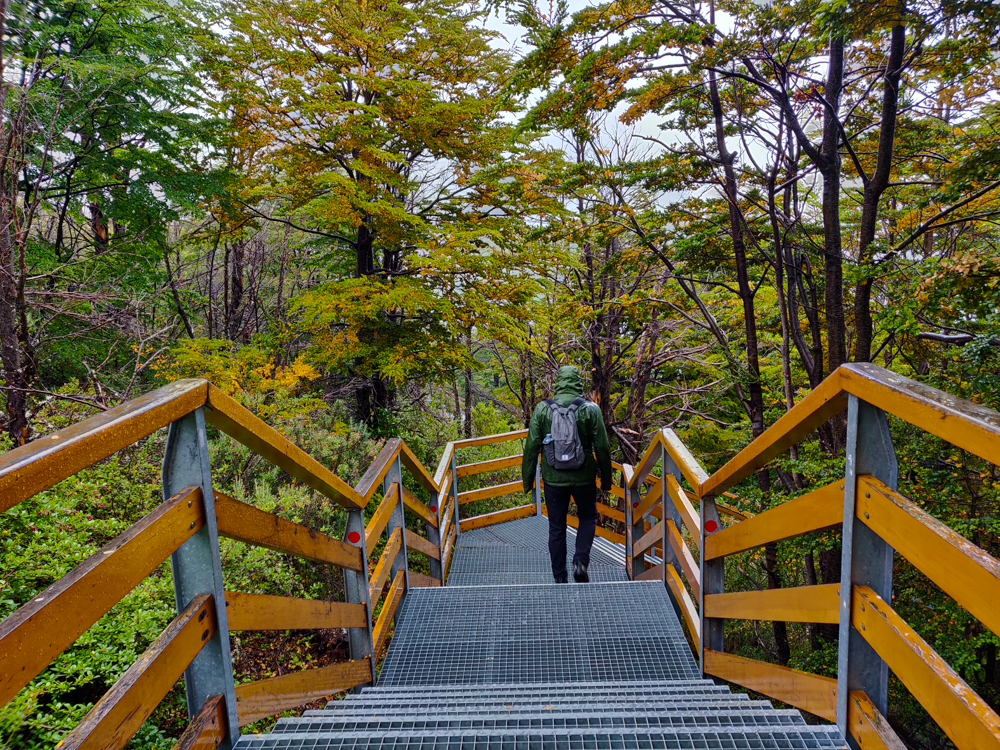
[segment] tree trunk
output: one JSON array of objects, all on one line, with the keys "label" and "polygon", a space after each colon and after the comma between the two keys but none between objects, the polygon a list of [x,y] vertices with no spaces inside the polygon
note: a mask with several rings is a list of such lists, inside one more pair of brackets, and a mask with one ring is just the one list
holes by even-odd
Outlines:
[{"label": "tree trunk", "polygon": [[904,60],[905,44],[905,26],[898,22],[891,31],[890,46],[883,87],[881,120],[875,171],[870,179],[865,179],[859,235],[859,265],[863,273],[856,290],[855,301],[856,342],[855,361],[870,361],[874,334],[871,307],[872,286],[874,278],[873,258],[871,247],[875,238],[880,200],[890,181],[899,100],[901,73]]}]

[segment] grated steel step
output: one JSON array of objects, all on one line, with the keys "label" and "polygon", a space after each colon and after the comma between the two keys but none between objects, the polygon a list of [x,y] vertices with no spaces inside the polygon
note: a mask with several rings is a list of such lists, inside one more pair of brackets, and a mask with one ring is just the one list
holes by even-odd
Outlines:
[{"label": "grated steel step", "polygon": [[668,599],[666,590],[659,582],[628,582],[579,585],[490,586],[413,589],[407,596],[378,680],[385,687],[427,684],[539,683],[596,681],[613,682],[698,679],[700,675]]},{"label": "grated steel step", "polygon": [[663,715],[696,711],[729,713],[762,712],[775,710],[768,701],[748,701],[728,700],[720,698],[719,700],[664,703],[660,702],[629,702],[580,705],[551,703],[474,706],[454,706],[443,708],[422,708],[411,706],[400,708],[384,706],[355,710],[320,709],[303,711],[303,717],[350,717],[356,719],[417,717],[415,718],[465,716],[503,716],[549,714],[601,715],[640,712],[646,715]]},{"label": "grated steel step", "polygon": [[676,750],[847,750],[847,745],[837,735],[835,728],[823,727],[790,727],[746,730],[731,730],[677,729],[666,731],[577,730],[520,730],[515,734],[484,731],[459,731],[428,736],[388,733],[379,735],[304,733],[275,734],[243,737],[238,744],[238,750],[524,750],[645,750],[649,748],[669,748]]},{"label": "grated steel step", "polygon": [[[501,683],[480,685],[477,689],[477,695],[486,692],[500,692],[511,693],[523,690],[533,692],[551,690],[559,692],[580,691],[596,689],[601,690],[626,690],[631,691],[647,689],[653,690],[672,689],[680,690],[695,687],[728,690],[728,688],[711,679],[693,679],[670,682],[654,681],[634,683],[626,686],[609,683],[593,681],[569,683],[558,682],[554,683],[534,683],[523,685]],[[427,694],[457,693],[468,696],[469,690],[446,684],[429,684],[416,687],[363,687],[357,695],[374,694],[381,694],[385,695],[416,692]]]},{"label": "grated steel step", "polygon": [[503,717],[488,717],[467,715],[400,718],[388,717],[379,718],[311,717],[280,720],[272,731],[276,733],[308,733],[331,732],[374,733],[396,732],[421,733],[449,732],[460,730],[489,730],[518,731],[532,729],[633,729],[644,730],[690,728],[805,726],[805,722],[796,710],[772,710],[765,712],[749,712],[729,713],[698,711],[651,716],[643,712],[620,712],[604,715],[586,715],[558,712],[525,714]]}]

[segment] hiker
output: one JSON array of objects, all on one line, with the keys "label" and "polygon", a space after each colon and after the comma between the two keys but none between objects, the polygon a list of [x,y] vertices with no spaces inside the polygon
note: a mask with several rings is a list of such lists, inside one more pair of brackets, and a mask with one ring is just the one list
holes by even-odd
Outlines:
[{"label": "hiker", "polygon": [[597,405],[583,398],[582,381],[578,368],[570,365],[559,368],[553,398],[540,402],[533,411],[523,456],[522,475],[525,492],[531,492],[534,485],[538,457],[541,452],[542,479],[549,523],[549,549],[553,574],[556,583],[567,583],[566,552],[567,511],[571,497],[577,504],[579,524],[573,561],[574,581],[582,583],[589,582],[588,569],[597,520],[596,501],[596,476],[600,474],[602,490],[610,491],[612,474],[609,443],[601,411]]}]

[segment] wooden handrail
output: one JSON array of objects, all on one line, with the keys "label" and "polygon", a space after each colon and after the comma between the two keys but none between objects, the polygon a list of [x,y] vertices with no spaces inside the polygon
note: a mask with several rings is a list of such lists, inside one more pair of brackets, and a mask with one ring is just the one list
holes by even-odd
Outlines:
[{"label": "wooden handrail", "polygon": [[204,405],[207,398],[208,380],[179,380],[97,415],[93,416],[0,455],[0,513],[122,449]]},{"label": "wooden handrail", "polygon": [[359,572],[365,568],[360,549],[342,541],[313,530],[309,527],[289,521],[223,494],[215,490],[217,522],[220,535],[234,540]]},{"label": "wooden handrail", "polygon": [[706,538],[705,559],[709,560],[734,554],[810,532],[840,526],[843,521],[843,480],[838,480],[760,513],[749,519],[725,528]]},{"label": "wooden handrail", "polygon": [[734,655],[706,649],[704,653],[704,669],[705,673],[742,686],[754,691],[777,699],[832,722],[836,717],[836,700],[837,684],[835,679]]},{"label": "wooden handrail", "polygon": [[527,437],[528,433],[528,429],[519,429],[511,432],[459,440],[453,443],[455,449],[472,447],[515,440]]},{"label": "wooden handrail", "polygon": [[404,536],[408,550],[412,550],[420,553],[432,559],[440,560],[441,553],[438,545],[430,541],[407,528]]},{"label": "wooden handrail", "polygon": [[494,459],[466,464],[461,465],[456,467],[456,473],[459,478],[463,477],[520,466],[523,459],[523,454],[516,454],[510,456]]},{"label": "wooden handrail", "polygon": [[400,461],[402,466],[406,468],[414,479],[433,495],[439,490],[439,483],[434,479],[405,442],[402,442],[400,449]]},{"label": "wooden handrail", "polygon": [[346,508],[360,508],[365,506],[366,500],[349,485],[300,448],[213,385],[208,384],[206,421],[221,430],[303,483]]},{"label": "wooden handrail", "polygon": [[405,573],[401,569],[396,574],[387,596],[384,602],[373,631],[374,651],[375,658],[378,658],[387,639],[390,625],[401,600],[405,583]]},{"label": "wooden handrail", "polygon": [[371,682],[373,675],[371,658],[365,658],[360,660],[334,664],[324,667],[303,670],[236,686],[238,721],[240,727],[322,698],[330,698],[338,692]]},{"label": "wooden handrail", "polygon": [[366,610],[364,604],[356,604],[226,591],[226,599],[228,627],[230,631],[260,631],[362,627],[368,626]]},{"label": "wooden handrail", "polygon": [[464,532],[478,528],[481,528],[521,518],[528,517],[535,515],[536,507],[534,504],[528,504],[469,518],[461,519],[459,523],[460,530]]},{"label": "wooden handrail", "polygon": [[371,574],[369,585],[369,597],[372,607],[379,597],[391,572],[392,566],[398,554],[402,548],[403,535],[400,529],[396,528],[390,536],[379,560]]},{"label": "wooden handrail", "polygon": [[666,520],[668,542],[673,550],[680,564],[686,579],[695,596],[700,598],[701,584],[701,574],[700,569],[689,548],[684,542],[679,530],[671,519]]},{"label": "wooden handrail", "polygon": [[699,514],[690,503],[686,494],[672,475],[668,475],[666,479],[667,491],[680,516],[681,522],[691,535],[700,550],[701,544],[701,523]]},{"label": "wooden handrail", "polygon": [[394,481],[385,493],[378,507],[366,526],[365,531],[365,550],[372,550],[376,542],[386,527],[400,499],[400,485]]},{"label": "wooden handrail", "polygon": [[856,498],[856,516],[960,605],[995,633],[1000,634],[1000,562],[898,493],[873,477],[863,476],[858,479]]},{"label": "wooden handrail", "polygon": [[437,468],[433,477],[435,485],[439,488],[439,492],[444,486],[446,476],[450,475],[450,464],[455,452],[455,442],[448,442],[445,447]]},{"label": "wooden handrail", "polygon": [[962,679],[877,593],[867,586],[856,586],[853,590],[851,613],[852,624],[954,743],[961,748],[1000,748],[1000,716],[974,691]]},{"label": "wooden handrail", "polygon": [[695,650],[700,650],[701,634],[701,622],[695,604],[673,565],[666,565],[666,580],[667,586],[673,594],[680,607],[682,615],[694,642]]},{"label": "wooden handrail", "polygon": [[174,750],[214,750],[225,739],[226,733],[225,724],[226,720],[225,701],[222,695],[212,695],[205,700],[200,710],[192,719],[175,746]]},{"label": "wooden handrail", "polygon": [[379,453],[355,487],[355,491],[365,499],[366,503],[381,489],[383,480],[398,455],[402,442],[401,438],[392,438],[386,441]]},{"label": "wooden handrail", "polygon": [[706,617],[717,618],[835,624],[839,622],[840,597],[840,583],[746,592],[738,592],[706,595],[704,604]]},{"label": "wooden handrail", "polygon": [[437,514],[421,502],[414,494],[404,487],[402,489],[403,502],[406,507],[420,517],[425,523],[435,528],[439,525]]},{"label": "wooden handrail", "polygon": [[186,488],[170,498],[5,619],[0,624],[0,705],[5,704],[88,629],[204,525],[204,513],[200,488]]},{"label": "wooden handrail", "polygon": [[523,485],[521,480],[517,480],[512,482],[485,488],[458,493],[458,504],[466,504],[480,500],[506,495],[523,492]]},{"label": "wooden handrail", "polygon": [[69,732],[57,746],[61,750],[111,750],[125,747],[216,630],[216,623],[214,603],[210,594],[200,594],[194,598],[153,643],[97,703],[77,726]]}]

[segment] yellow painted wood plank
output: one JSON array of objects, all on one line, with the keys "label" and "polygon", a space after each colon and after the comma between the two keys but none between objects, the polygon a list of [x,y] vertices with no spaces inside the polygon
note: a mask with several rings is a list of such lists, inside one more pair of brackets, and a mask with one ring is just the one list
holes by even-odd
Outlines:
[{"label": "yellow painted wood plank", "polygon": [[685,587],[674,565],[666,565],[666,583],[679,605],[689,633],[693,638],[695,650],[700,649],[701,635],[700,625],[701,621],[695,604],[691,596]]},{"label": "yellow painted wood plank", "polygon": [[214,750],[226,737],[226,715],[225,700],[222,695],[212,695],[205,699],[201,708],[189,724],[175,745],[174,750]]},{"label": "yellow painted wood plank", "polygon": [[707,649],[704,653],[704,665],[705,673],[749,689],[796,707],[832,722],[836,717],[836,679]]},{"label": "yellow painted wood plank", "polygon": [[403,486],[402,491],[403,499],[405,507],[415,513],[428,524],[435,528],[438,528],[438,518],[436,513],[431,511],[429,507],[425,505],[411,492]]},{"label": "yellow painted wood plank", "polygon": [[399,500],[400,485],[393,481],[365,528],[365,550],[372,550],[385,529]]},{"label": "yellow painted wood plank", "polygon": [[18,447],[0,455],[0,512],[4,511],[165,426],[205,404],[208,393],[208,381],[187,379],[176,381],[116,407]]},{"label": "yellow painted wood plank", "polygon": [[519,480],[499,485],[460,493],[459,492],[458,499],[459,504],[465,504],[479,500],[488,499],[501,496],[523,492],[523,482]]},{"label": "yellow painted wood plank", "polygon": [[706,617],[716,618],[835,624],[839,622],[840,584],[819,585],[744,592],[727,593],[706,595],[704,604]]},{"label": "yellow painted wood plank", "polygon": [[510,441],[521,439],[527,437],[528,433],[528,429],[522,429],[514,431],[486,436],[460,440],[454,442],[455,449],[471,447]]},{"label": "yellow painted wood plank", "polygon": [[635,577],[635,580],[640,581],[650,581],[648,580],[656,581],[663,580],[663,564],[658,564],[648,569]]},{"label": "yellow painted wood plank", "polygon": [[405,572],[401,569],[396,574],[386,599],[380,612],[373,631],[374,649],[375,659],[379,656],[388,637],[388,632],[397,609],[402,599],[403,590],[405,586]]},{"label": "yellow painted wood plank", "polygon": [[466,519],[460,519],[460,530],[464,532],[470,530],[484,527],[508,521],[535,515],[536,509],[535,504],[531,504],[498,511]]},{"label": "yellow painted wood plank", "polygon": [[192,487],[181,490],[0,623],[0,706],[5,704],[166,559],[204,525],[201,489]]},{"label": "yellow painted wood plank", "polygon": [[957,602],[996,634],[1000,634],[1000,562],[906,498],[873,477],[863,476],[858,479],[856,498],[856,516]]},{"label": "yellow painted wood plank", "polygon": [[463,477],[477,475],[483,473],[521,466],[523,455],[519,453],[515,455],[463,465],[456,467],[456,473],[458,477]]},{"label": "yellow painted wood plank", "polygon": [[337,693],[372,681],[371,658],[335,664],[313,669],[308,669],[236,686],[238,721],[240,727],[320,699],[330,699]]},{"label": "yellow painted wood plank", "polygon": [[411,588],[426,587],[441,587],[441,581],[437,578],[412,571],[408,573]]},{"label": "yellow painted wood plank", "polygon": [[850,733],[857,743],[861,750],[908,750],[888,722],[874,706],[864,691],[858,690],[849,693],[848,708],[848,725]]},{"label": "yellow painted wood plank", "polygon": [[654,545],[662,540],[663,532],[662,521],[650,529],[638,540],[633,544],[633,555],[638,556]]},{"label": "yellow painted wood plank", "polygon": [[439,484],[413,452],[411,448],[403,441],[400,451],[400,461],[403,467],[407,469],[412,477],[432,495],[432,496],[439,491]]},{"label": "yellow painted wood plank", "polygon": [[668,475],[666,481],[668,494],[679,513],[683,526],[687,528],[700,550],[701,538],[700,513],[694,509],[683,489],[672,475]]},{"label": "yellow painted wood plank", "polygon": [[669,519],[666,521],[668,542],[676,555],[689,585],[694,593],[696,598],[700,598],[700,567],[695,560],[691,552],[673,521]]},{"label": "yellow painted wood plank", "polygon": [[362,627],[367,628],[366,609],[363,604],[356,604],[226,591],[226,598],[228,627],[230,631],[260,631]]},{"label": "yellow painted wood plank", "polygon": [[440,560],[441,552],[438,546],[410,529],[406,529],[405,534],[405,539],[408,550],[413,550],[433,559]]},{"label": "yellow painted wood plank", "polygon": [[366,503],[382,489],[384,479],[400,452],[403,441],[399,438],[391,438],[386,441],[378,455],[368,468],[355,487],[355,491],[364,498]]},{"label": "yellow painted wood plank", "polygon": [[216,512],[219,534],[227,538],[359,572],[363,570],[362,554],[360,548],[318,532],[302,524],[292,522],[215,491]]},{"label": "yellow painted wood plank", "polygon": [[615,543],[625,545],[625,536],[604,528],[600,526],[596,526],[595,531],[595,536],[606,539]]},{"label": "yellow painted wood plank", "polygon": [[793,499],[719,531],[706,538],[705,559],[713,559],[759,547],[771,542],[778,541],[813,531],[839,526],[843,520],[843,481],[836,481],[798,498]]},{"label": "yellow painted wood plank", "polygon": [[303,483],[346,508],[362,508],[368,502],[349,485],[315,459],[213,385],[209,385],[207,409],[205,413],[206,421],[221,430]]},{"label": "yellow painted wood plank", "polygon": [[369,601],[374,611],[374,605],[380,595],[391,572],[392,566],[402,546],[402,531],[396,527],[391,535],[375,568],[370,574]]},{"label": "yellow painted wood plank", "polygon": [[877,593],[867,586],[856,586],[852,593],[851,624],[872,647],[956,746],[965,750],[985,750],[1000,748],[1000,716],[921,638],[910,627]]},{"label": "yellow painted wood plank", "polygon": [[657,505],[661,502],[662,488],[662,483],[658,483],[650,488],[645,497],[640,501],[637,506],[633,500],[633,519],[636,520],[645,516]]},{"label": "yellow painted wood plank", "polygon": [[620,522],[624,523],[625,519],[625,515],[623,511],[618,510],[602,503],[597,503],[597,510],[600,515],[611,518]]},{"label": "yellow painted wood plank", "polygon": [[83,720],[58,743],[59,750],[114,750],[124,748],[174,685],[216,629],[215,607],[211,595],[201,594],[193,599],[86,715]]}]

